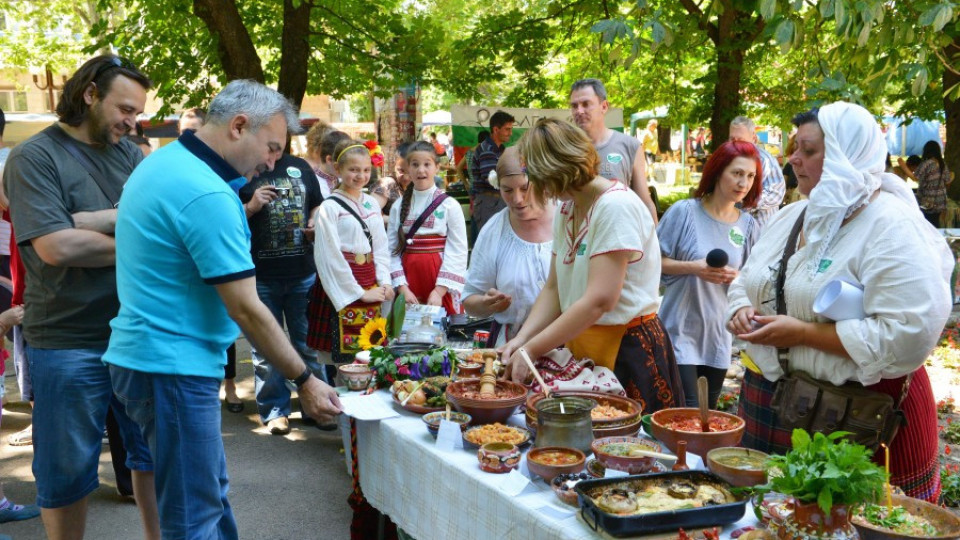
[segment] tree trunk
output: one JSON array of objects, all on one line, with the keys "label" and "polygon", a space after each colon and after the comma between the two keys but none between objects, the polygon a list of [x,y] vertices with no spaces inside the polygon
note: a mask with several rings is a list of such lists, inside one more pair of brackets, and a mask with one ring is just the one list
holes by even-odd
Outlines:
[{"label": "tree trunk", "polygon": [[[960,99],[952,99],[948,97],[944,97],[946,136],[944,159],[949,169],[954,172],[955,178],[960,175]],[[944,92],[956,85],[960,83],[960,76],[945,67],[942,80]],[[960,53],[960,32],[954,38],[953,44],[943,51],[945,57],[950,59],[952,54]],[[956,200],[960,200],[960,182],[954,181],[948,189],[949,196]]]},{"label": "tree trunk", "polygon": [[299,110],[307,87],[310,52],[309,40],[310,2],[300,2],[298,7],[294,7],[293,0],[284,0],[283,31],[281,42],[281,52],[278,91],[289,99]]},{"label": "tree trunk", "polygon": [[250,79],[263,83],[265,79],[260,58],[240,15],[234,0],[193,0],[194,12],[205,24],[210,32],[218,40],[218,54],[227,80]]},{"label": "tree trunk", "polygon": [[735,49],[721,43],[717,48],[717,81],[714,92],[714,101],[710,125],[712,136],[711,151],[727,140],[729,135],[729,125],[731,120],[739,114],[741,103],[740,93],[744,54],[742,50]]},{"label": "tree trunk", "polygon": [[734,2],[718,0],[723,8],[716,21],[716,31],[711,35],[717,54],[717,81],[714,92],[714,100],[710,126],[712,134],[711,150],[717,147],[729,138],[729,122],[741,112],[741,88],[745,52],[750,49],[764,25],[762,18],[752,19],[750,12],[745,12]]}]

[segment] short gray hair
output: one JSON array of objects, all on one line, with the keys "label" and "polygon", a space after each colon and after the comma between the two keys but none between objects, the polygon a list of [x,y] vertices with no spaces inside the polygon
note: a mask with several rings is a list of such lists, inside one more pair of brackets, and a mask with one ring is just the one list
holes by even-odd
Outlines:
[{"label": "short gray hair", "polygon": [[756,126],[754,122],[749,117],[740,115],[734,118],[730,123],[730,127],[739,126],[743,127],[747,129],[752,132],[755,131]]},{"label": "short gray hair", "polygon": [[574,82],[570,91],[571,94],[578,90],[591,87],[601,102],[607,100],[607,93],[603,83],[599,79],[593,78],[586,78]]},{"label": "short gray hair", "polygon": [[218,125],[223,125],[239,114],[243,114],[248,117],[251,129],[256,131],[277,115],[282,114],[286,121],[288,134],[299,134],[302,130],[296,109],[290,101],[278,92],[258,82],[251,80],[233,80],[211,101],[207,114],[206,122]]}]

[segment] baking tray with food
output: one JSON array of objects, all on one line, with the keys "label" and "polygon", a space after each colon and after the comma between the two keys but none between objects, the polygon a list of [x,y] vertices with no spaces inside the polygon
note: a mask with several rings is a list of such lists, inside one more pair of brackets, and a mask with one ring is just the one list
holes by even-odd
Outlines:
[{"label": "baking tray with food", "polygon": [[731,485],[712,473],[694,470],[657,473],[643,475],[582,481],[575,485],[583,520],[594,530],[602,530],[615,537],[648,534],[685,528],[706,527],[736,522],[744,516],[748,497],[732,493]]}]

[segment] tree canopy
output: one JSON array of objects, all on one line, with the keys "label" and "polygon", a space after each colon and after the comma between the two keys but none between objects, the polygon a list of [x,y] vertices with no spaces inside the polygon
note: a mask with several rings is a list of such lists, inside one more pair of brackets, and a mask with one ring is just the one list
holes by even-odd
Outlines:
[{"label": "tree canopy", "polygon": [[729,119],[744,112],[762,123],[784,125],[792,113],[826,101],[844,99],[862,103],[875,113],[891,112],[928,119],[944,115],[948,126],[948,162],[960,169],[960,9],[950,0],[806,0],[502,0],[494,3],[471,0],[344,0],[334,3],[315,0],[89,0],[80,4],[59,0],[0,0],[7,22],[0,41],[6,66],[68,66],[82,55],[110,46],[142,67],[157,83],[159,97],[171,107],[203,104],[229,79],[250,78],[272,84],[299,105],[305,93],[342,97],[361,92],[388,96],[396,87],[414,81],[434,88],[443,99],[515,106],[564,107],[571,82],[591,75],[607,82],[613,104],[629,112],[669,105],[666,125],[710,123],[715,140],[725,140]]}]

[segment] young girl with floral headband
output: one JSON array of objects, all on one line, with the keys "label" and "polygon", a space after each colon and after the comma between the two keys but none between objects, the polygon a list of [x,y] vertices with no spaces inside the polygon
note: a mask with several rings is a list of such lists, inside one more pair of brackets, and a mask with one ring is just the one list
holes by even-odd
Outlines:
[{"label": "young girl with floral headband", "polygon": [[381,316],[381,303],[394,299],[394,291],[390,284],[389,257],[385,228],[379,204],[373,197],[363,191],[370,178],[373,159],[383,160],[375,141],[363,143],[352,140],[340,141],[335,150],[335,168],[340,181],[338,186],[320,206],[316,220],[315,259],[321,288],[312,296],[309,309],[310,327],[308,342],[313,348],[330,354],[334,362],[350,361],[355,353],[359,351],[360,331],[369,320]]},{"label": "young girl with floral headband", "polygon": [[432,144],[419,140],[409,147],[405,158],[407,166],[406,173],[411,182],[405,190],[400,204],[394,204],[389,215],[388,235],[391,254],[391,276],[393,284],[405,297],[406,303],[437,305],[443,305],[449,314],[461,313],[459,298],[464,286],[467,266],[467,242],[465,220],[459,203],[438,189],[434,183],[437,167],[437,156]]}]

